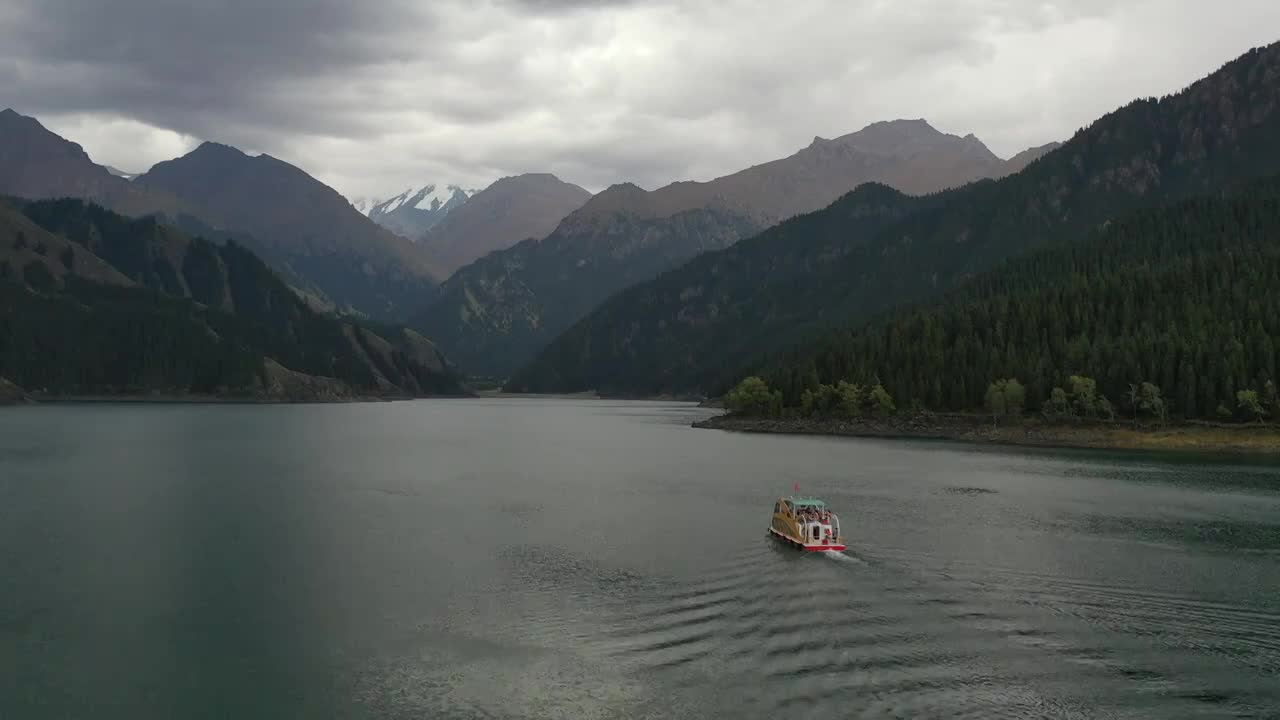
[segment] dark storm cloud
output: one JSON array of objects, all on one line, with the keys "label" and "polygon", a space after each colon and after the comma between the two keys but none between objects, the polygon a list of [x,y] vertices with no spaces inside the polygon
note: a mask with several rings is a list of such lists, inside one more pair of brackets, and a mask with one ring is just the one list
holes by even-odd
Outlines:
[{"label": "dark storm cloud", "polygon": [[649,187],[676,179],[703,179],[792,152],[816,135],[835,136],[882,118],[926,117],[946,131],[977,134],[1002,155],[1069,135],[1074,129],[1133,97],[1173,91],[1255,44],[1280,39],[1280,5],[1269,0],[1239,0],[1230,11],[1189,0],[1083,0],[1051,2],[1004,0],[811,0],[781,4],[762,0],[364,0],[223,0],[0,0],[0,103],[34,115],[80,142],[100,161],[138,170],[204,140],[216,139],[291,160],[350,194],[380,193],[416,182],[454,181],[471,186],[517,172],[550,171],[594,189],[628,179]]},{"label": "dark storm cloud", "polygon": [[359,132],[359,113],[329,114],[331,98],[319,83],[328,80],[340,86],[345,74],[373,64],[408,60],[416,56],[415,37],[430,36],[430,18],[411,9],[414,3],[384,3],[382,12],[371,12],[348,0],[292,0],[267,3],[131,0],[103,2],[76,0],[21,0],[6,20],[4,33],[5,82],[17,105],[36,112],[108,111],[208,136],[227,126],[271,133],[290,126],[301,132]]}]

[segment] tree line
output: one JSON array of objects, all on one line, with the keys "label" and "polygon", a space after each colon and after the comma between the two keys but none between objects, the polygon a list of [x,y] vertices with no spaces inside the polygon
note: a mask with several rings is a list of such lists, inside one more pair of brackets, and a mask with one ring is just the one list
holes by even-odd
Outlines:
[{"label": "tree line", "polygon": [[[805,390],[798,407],[787,405],[784,394],[757,376],[748,376],[725,396],[725,407],[732,412],[752,416],[777,418],[790,417],[813,418],[831,420],[893,415],[899,412],[891,394],[879,383],[870,387],[842,380],[835,385],[819,384],[817,390]],[[1131,385],[1123,397],[1127,414],[1121,419],[1115,404],[1099,393],[1094,379],[1077,375],[1069,377],[1068,388],[1054,387],[1040,411],[1044,418],[1057,421],[1089,419],[1106,421],[1127,420],[1131,413],[1135,428],[1143,418],[1162,424],[1169,419],[1168,408],[1160,388],[1149,382]],[[1262,391],[1239,390],[1232,406],[1220,405],[1215,414],[1219,420],[1249,420],[1261,423],[1272,417],[1280,417],[1280,394],[1274,381],[1267,381]],[[982,410],[990,415],[993,425],[1023,416],[1026,410],[1026,389],[1016,378],[1005,378],[991,382],[985,392]],[[915,403],[911,409],[917,413],[926,409]]]}]

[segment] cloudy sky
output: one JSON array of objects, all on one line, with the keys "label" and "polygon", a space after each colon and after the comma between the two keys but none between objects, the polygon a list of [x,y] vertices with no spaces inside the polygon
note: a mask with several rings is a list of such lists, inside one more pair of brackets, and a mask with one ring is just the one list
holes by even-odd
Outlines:
[{"label": "cloudy sky", "polygon": [[678,179],[705,179],[791,153],[818,136],[835,137],[881,119],[925,117],[944,132],[977,134],[1000,156],[1057,139],[1135,97],[1173,92],[1251,47],[1280,40],[1280,2],[1269,0],[501,0],[0,0],[0,106],[9,105],[83,145],[95,160],[137,172],[210,138],[293,162],[350,196],[390,194],[430,180],[480,186],[503,175],[546,170],[594,191],[626,179],[650,188]]}]

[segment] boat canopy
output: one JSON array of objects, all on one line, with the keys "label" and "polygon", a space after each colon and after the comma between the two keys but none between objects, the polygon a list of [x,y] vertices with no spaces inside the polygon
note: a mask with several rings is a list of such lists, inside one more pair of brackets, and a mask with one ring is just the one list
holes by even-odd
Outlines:
[{"label": "boat canopy", "polygon": [[788,499],[788,501],[793,507],[802,508],[825,508],[825,502],[819,499],[813,498],[799,498],[793,497]]}]

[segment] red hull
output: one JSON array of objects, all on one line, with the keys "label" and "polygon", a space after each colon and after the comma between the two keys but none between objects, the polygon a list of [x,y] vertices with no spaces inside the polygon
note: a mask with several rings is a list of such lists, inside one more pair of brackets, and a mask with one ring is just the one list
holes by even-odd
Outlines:
[{"label": "red hull", "polygon": [[831,544],[811,545],[798,542],[794,539],[769,527],[769,532],[775,537],[786,542],[794,547],[811,552],[832,550],[833,551],[843,551],[847,547],[843,544]]}]

